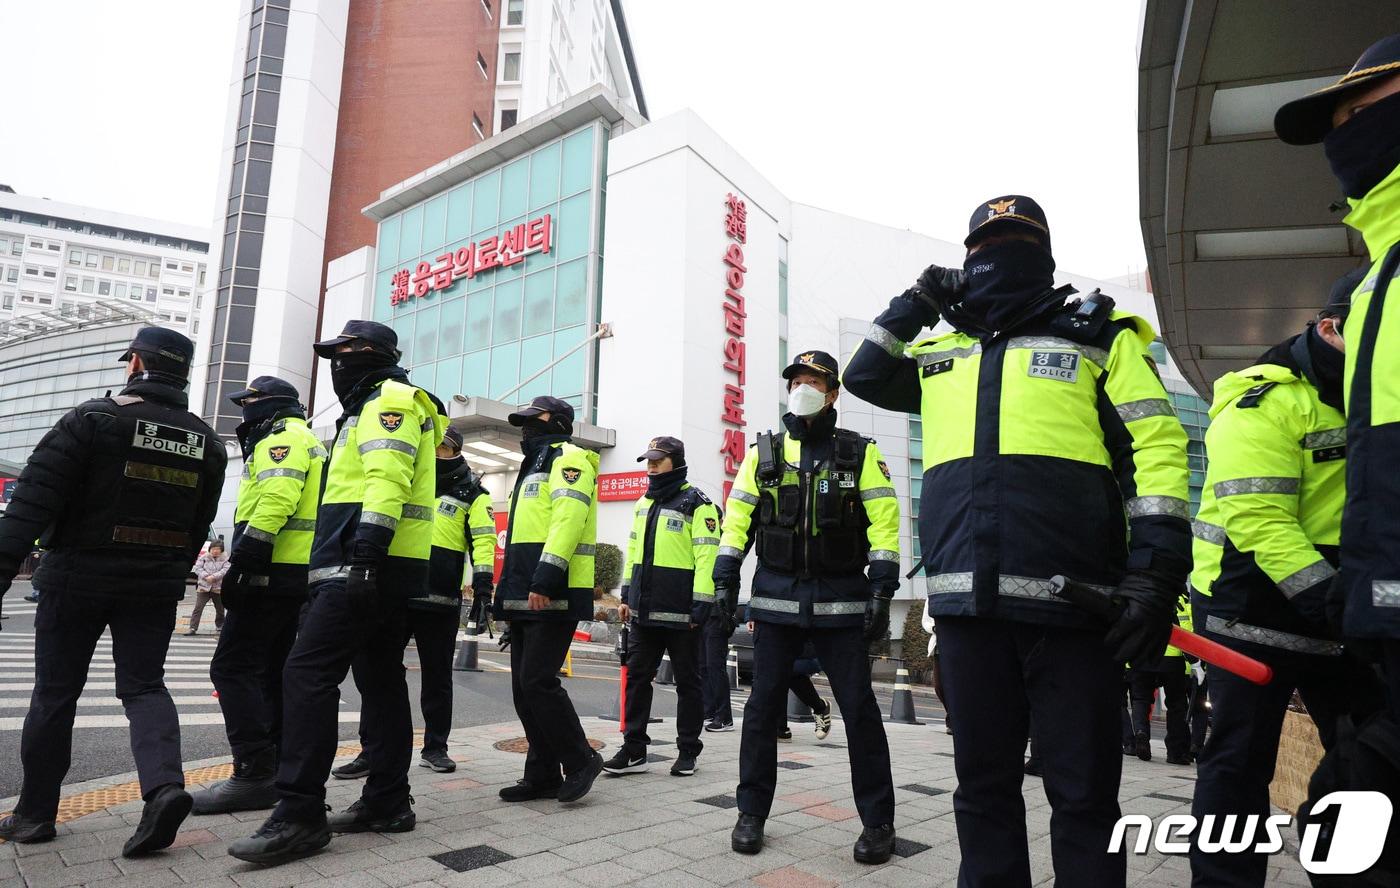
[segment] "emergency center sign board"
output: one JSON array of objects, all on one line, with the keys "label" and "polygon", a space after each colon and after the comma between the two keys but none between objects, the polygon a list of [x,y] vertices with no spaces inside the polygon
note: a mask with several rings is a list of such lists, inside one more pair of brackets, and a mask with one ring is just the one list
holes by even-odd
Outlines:
[{"label": "emergency center sign board", "polygon": [[722,398],[723,441],[720,451],[724,456],[723,500],[727,501],[733,482],[747,449],[745,436],[744,391],[746,380],[746,344],[744,339],[747,315],[743,290],[747,271],[744,250],[747,239],[747,203],[732,192],[725,199],[725,233],[731,242],[727,244],[723,256],[725,289],[722,304],[725,338],[723,348],[723,368],[733,374],[733,381],[725,383]]},{"label": "emergency center sign board", "polygon": [[622,501],[638,501],[646,492],[649,486],[647,472],[627,472],[621,473],[600,474],[597,479],[597,502]]},{"label": "emergency center sign board", "polygon": [[478,242],[465,245],[437,256],[434,264],[423,259],[415,268],[404,267],[395,272],[391,279],[390,303],[395,306],[408,301],[412,297],[423,298],[435,291],[448,289],[462,278],[471,279],[482,273],[519,264],[531,253],[549,253],[552,245],[553,219],[552,214],[545,214]]}]

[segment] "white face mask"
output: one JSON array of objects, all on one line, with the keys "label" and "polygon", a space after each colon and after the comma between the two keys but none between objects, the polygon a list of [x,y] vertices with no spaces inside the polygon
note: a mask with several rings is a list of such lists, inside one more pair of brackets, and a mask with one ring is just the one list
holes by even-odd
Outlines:
[{"label": "white face mask", "polygon": [[805,418],[814,416],[821,411],[826,404],[826,394],[818,390],[809,384],[803,383],[788,391],[788,409],[794,415]]}]

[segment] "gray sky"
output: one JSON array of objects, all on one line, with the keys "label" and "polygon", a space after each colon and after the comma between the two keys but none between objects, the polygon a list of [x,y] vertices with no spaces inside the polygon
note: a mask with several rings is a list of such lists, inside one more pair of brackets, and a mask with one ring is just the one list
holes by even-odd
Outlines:
[{"label": "gray sky", "polygon": [[[974,206],[1001,193],[1021,192],[1038,199],[1049,216],[1058,263],[1065,270],[1106,278],[1144,266],[1137,210],[1136,73],[1139,3],[1132,0],[956,0],[893,0],[870,4],[817,0],[626,0],[626,9],[652,117],[690,106],[787,195],[795,200],[950,240],[960,240]],[[141,0],[135,3],[88,0],[0,0],[0,25],[6,38],[0,70],[9,86],[0,138],[0,180],[22,193],[206,226],[213,216],[237,0]]]}]

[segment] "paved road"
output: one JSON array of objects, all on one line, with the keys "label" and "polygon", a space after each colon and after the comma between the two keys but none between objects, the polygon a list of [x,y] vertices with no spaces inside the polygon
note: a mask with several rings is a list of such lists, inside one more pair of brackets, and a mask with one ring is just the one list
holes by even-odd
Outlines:
[{"label": "paved road", "polygon": [[[190,606],[187,600],[178,612],[181,618],[167,658],[167,683],[180,715],[184,760],[194,761],[228,754],[221,713],[208,677],[208,664],[216,643],[211,610],[207,608],[199,636],[182,635]],[[34,605],[21,599],[30,591],[28,583],[17,583],[4,599],[5,620],[0,635],[0,800],[18,794],[21,772],[19,757],[20,734],[33,684]],[[87,687],[79,703],[75,730],[73,763],[65,782],[72,783],[134,770],[122,707],[114,695],[114,676],[110,656],[110,636],[103,637],[91,668]],[[455,672],[454,728],[505,722],[515,720],[509,685],[508,657],[483,638],[480,673]],[[574,660],[574,677],[565,681],[580,716],[597,716],[607,712],[617,692],[618,668],[614,662]],[[357,731],[360,703],[354,683],[348,679],[341,686],[340,736],[351,737]],[[423,725],[418,705],[419,671],[416,650],[410,645],[405,656],[416,726]],[[936,701],[922,689],[915,695],[918,718],[941,725],[943,714]],[[671,721],[675,712],[674,689],[662,686],[655,697],[654,715]],[[877,690],[883,712],[889,712],[889,690]],[[746,688],[735,694],[735,707],[742,707]],[[825,686],[818,677],[818,687],[826,694]]]}]

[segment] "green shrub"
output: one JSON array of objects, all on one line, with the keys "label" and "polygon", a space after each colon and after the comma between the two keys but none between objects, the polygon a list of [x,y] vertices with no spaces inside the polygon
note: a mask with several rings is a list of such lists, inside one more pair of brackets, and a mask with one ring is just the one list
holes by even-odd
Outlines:
[{"label": "green shrub", "polygon": [[916,600],[910,604],[903,631],[903,649],[905,664],[913,676],[925,676],[930,673],[933,665],[932,658],[927,654],[930,635],[923,629],[922,618],[924,609],[922,601]]},{"label": "green shrub", "polygon": [[594,599],[599,599],[608,592],[619,587],[622,577],[624,558],[622,550],[612,544],[600,543],[596,546],[595,563],[595,578]]}]

